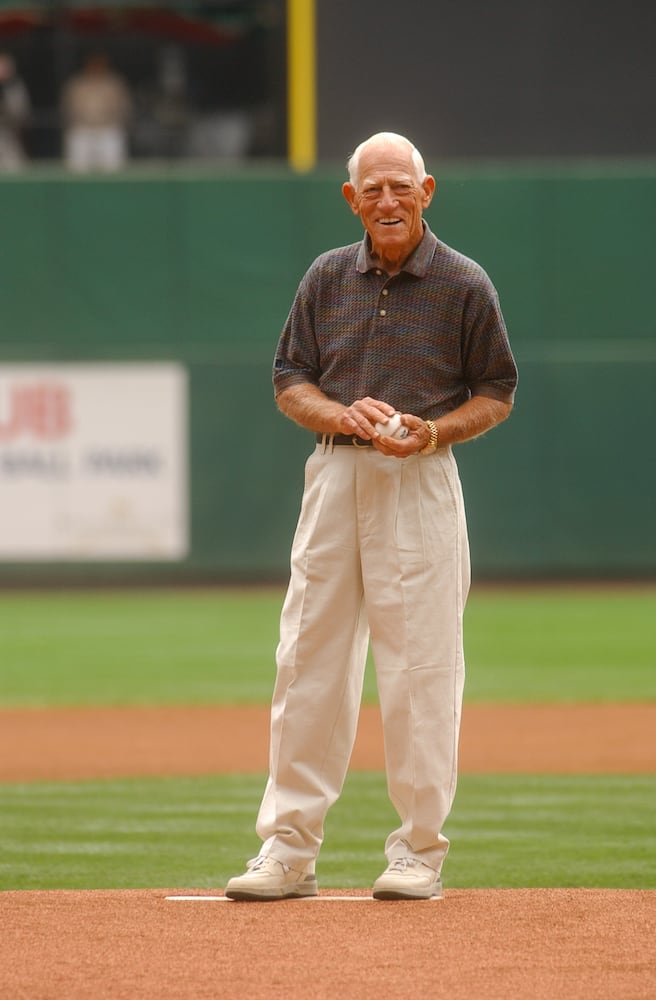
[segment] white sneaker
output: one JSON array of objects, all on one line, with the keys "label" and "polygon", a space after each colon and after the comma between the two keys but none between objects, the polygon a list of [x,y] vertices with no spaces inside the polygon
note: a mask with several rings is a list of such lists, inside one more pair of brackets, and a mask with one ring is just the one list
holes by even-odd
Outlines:
[{"label": "white sneaker", "polygon": [[386,900],[442,898],[442,888],[440,873],[431,868],[415,858],[407,857],[393,860],[373,885],[373,895],[375,899]]},{"label": "white sneaker", "polygon": [[228,898],[243,901],[255,901],[274,900],[314,896],[318,895],[318,885],[315,875],[306,871],[300,872],[270,857],[260,855],[248,862],[246,874],[229,879],[224,893]]}]

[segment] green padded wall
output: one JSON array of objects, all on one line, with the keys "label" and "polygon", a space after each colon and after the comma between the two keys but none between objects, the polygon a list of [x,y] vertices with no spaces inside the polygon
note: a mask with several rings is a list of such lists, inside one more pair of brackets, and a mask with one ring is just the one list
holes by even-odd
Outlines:
[{"label": "green padded wall", "polygon": [[[359,224],[341,199],[339,169],[296,178],[287,172],[253,168],[234,174],[183,171],[133,171],[117,177],[74,179],[56,170],[0,179],[0,361],[181,360],[190,372],[191,552],[180,564],[58,565],[0,563],[0,582],[84,579],[255,580],[284,579],[310,437],[275,412],[269,377],[273,350],[300,276],[318,252],[360,238]],[[656,335],[652,297],[653,234],[656,230],[656,167],[536,167],[451,168],[438,177],[437,196],[426,217],[441,238],[476,259],[488,270],[499,291],[520,370],[516,407],[509,421],[489,435],[457,449],[467,504],[476,577],[652,576],[656,568],[656,535],[653,530],[655,472],[650,430],[655,416]]]}]

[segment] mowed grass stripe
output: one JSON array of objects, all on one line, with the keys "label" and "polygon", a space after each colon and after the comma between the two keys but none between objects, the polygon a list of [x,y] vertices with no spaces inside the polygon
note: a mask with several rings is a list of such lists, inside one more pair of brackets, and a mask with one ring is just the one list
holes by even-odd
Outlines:
[{"label": "mowed grass stripe", "polygon": [[[268,703],[272,689],[282,588],[218,590],[0,592],[0,706]],[[474,588],[466,612],[467,701],[626,701],[655,700],[656,587],[578,588],[570,587]],[[365,685],[365,700],[375,701],[375,675],[370,662]]]},{"label": "mowed grass stripe", "polygon": [[[218,890],[258,851],[254,822],[265,775],[0,786],[0,889],[95,888],[156,888]],[[455,805],[445,831],[453,843],[444,871],[447,888],[588,887],[656,889],[656,870],[653,864],[653,832],[656,821],[656,776],[588,777],[466,775],[461,778]],[[384,838],[399,822],[387,798],[384,776],[378,773],[351,773],[342,797],[329,814],[318,871],[322,888],[367,888],[383,867]]]}]

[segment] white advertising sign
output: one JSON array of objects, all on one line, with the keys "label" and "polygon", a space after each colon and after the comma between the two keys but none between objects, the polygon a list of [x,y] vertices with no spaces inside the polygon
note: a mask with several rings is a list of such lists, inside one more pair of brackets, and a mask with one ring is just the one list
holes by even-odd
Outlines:
[{"label": "white advertising sign", "polygon": [[175,363],[61,363],[53,364],[0,364],[0,561],[173,560],[184,558],[188,551],[187,471],[187,376],[184,367]]}]

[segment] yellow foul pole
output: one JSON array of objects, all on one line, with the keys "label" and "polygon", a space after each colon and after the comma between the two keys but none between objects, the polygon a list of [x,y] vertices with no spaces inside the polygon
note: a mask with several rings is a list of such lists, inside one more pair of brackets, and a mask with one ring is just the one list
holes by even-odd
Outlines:
[{"label": "yellow foul pole", "polygon": [[315,0],[287,0],[287,68],[288,84],[287,88],[288,126],[288,158],[290,166],[297,172],[307,172],[315,166],[316,158],[316,71]]}]

